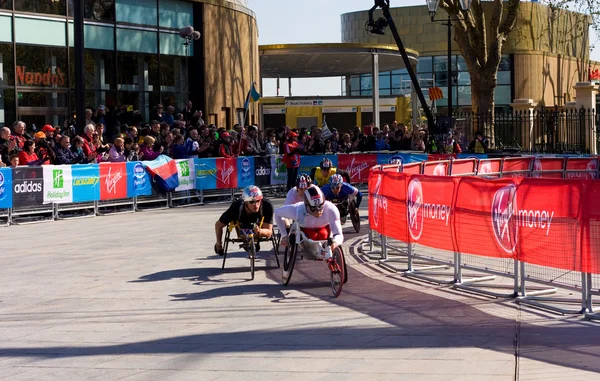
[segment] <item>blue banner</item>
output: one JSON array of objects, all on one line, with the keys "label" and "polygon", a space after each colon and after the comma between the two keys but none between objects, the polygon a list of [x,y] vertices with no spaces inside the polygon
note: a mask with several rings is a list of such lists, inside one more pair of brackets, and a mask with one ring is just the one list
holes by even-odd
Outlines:
[{"label": "blue banner", "polygon": [[377,163],[381,165],[392,164],[395,160],[399,160],[403,164],[426,161],[428,160],[428,154],[399,153],[395,153],[393,154],[377,154]]},{"label": "blue banner", "polygon": [[152,186],[151,179],[149,175],[141,162],[126,162],[127,176],[127,197],[132,198],[132,197],[152,195]]},{"label": "blue banner", "polygon": [[467,154],[459,154],[456,156],[460,159],[472,158],[481,159],[487,159],[489,155],[485,154],[481,154],[469,153]]},{"label": "blue banner", "polygon": [[319,167],[321,161],[325,158],[329,158],[332,162],[334,167],[338,167],[338,159],[337,155],[314,155],[310,156],[301,156],[299,174],[303,173],[310,174],[311,170],[316,167]]},{"label": "blue banner", "polygon": [[243,188],[250,185],[255,185],[255,172],[254,157],[241,157],[237,159],[237,163],[238,187]]},{"label": "blue banner", "polygon": [[12,168],[0,168],[0,209],[5,209],[12,208]]},{"label": "blue banner", "polygon": [[85,165],[74,165],[71,167],[73,183],[72,187],[73,191],[73,203],[95,201],[100,199],[100,174],[99,165],[95,164],[87,164]]},{"label": "blue banner", "polygon": [[217,189],[217,176],[216,159],[212,158],[206,159],[195,159],[196,181],[196,189],[201,190],[206,190]]}]

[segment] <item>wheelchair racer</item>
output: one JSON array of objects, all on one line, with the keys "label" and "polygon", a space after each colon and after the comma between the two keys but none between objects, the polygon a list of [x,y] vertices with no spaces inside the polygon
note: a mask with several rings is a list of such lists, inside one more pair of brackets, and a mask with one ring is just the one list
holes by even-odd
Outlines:
[{"label": "wheelchair racer", "polygon": [[[273,215],[274,209],[272,204],[267,200],[263,198],[262,191],[256,186],[252,185],[243,189],[242,196],[233,202],[230,206],[221,216],[215,224],[216,242],[214,248],[216,254],[224,255],[223,244],[223,230],[230,222],[237,222],[242,229],[252,229],[256,238],[263,240],[270,239],[273,233]],[[260,248],[258,241],[256,244],[256,253]],[[240,233],[238,230],[238,237]]]},{"label": "wheelchair racer", "polygon": [[299,202],[303,202],[303,197],[304,193],[309,186],[312,185],[312,180],[310,176],[306,174],[301,174],[297,177],[295,187],[289,190],[286,196],[285,205],[295,204]]},{"label": "wheelchair racer", "polygon": [[321,187],[328,183],[331,177],[332,176],[337,173],[342,175],[346,182],[350,183],[351,178],[348,172],[334,167],[330,159],[324,158],[320,163],[319,167],[313,168],[311,171],[310,177],[312,178],[315,184]]},{"label": "wheelchair racer", "polygon": [[334,174],[331,178],[328,184],[321,187],[326,199],[337,205],[341,215],[342,223],[344,223],[348,213],[348,203],[354,199],[357,210],[358,209],[362,200],[362,193],[356,188],[344,181],[343,177],[339,174]]},{"label": "wheelchair racer", "polygon": [[[298,223],[301,229],[308,238],[314,241],[325,241],[332,237],[332,242],[330,246],[332,252],[338,246],[342,245],[344,239],[340,219],[339,210],[330,202],[325,200],[323,192],[316,185],[310,185],[304,193],[303,198],[303,202],[290,205],[285,205],[275,210],[275,221],[282,235],[280,245],[284,247],[288,246],[289,242],[288,233],[286,229],[286,219],[294,220]],[[331,258],[325,258],[329,261]]]}]

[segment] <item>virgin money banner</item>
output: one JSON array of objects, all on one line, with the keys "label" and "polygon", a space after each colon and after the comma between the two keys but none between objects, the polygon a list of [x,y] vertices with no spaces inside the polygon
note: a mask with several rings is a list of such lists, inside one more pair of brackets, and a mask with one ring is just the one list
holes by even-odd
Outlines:
[{"label": "virgin money banner", "polygon": [[73,180],[73,202],[86,202],[95,201],[100,199],[100,177],[99,166],[96,164],[87,164],[83,165],[75,165],[71,166],[71,172]]},{"label": "virgin money banner", "polygon": [[383,194],[382,190],[383,186],[383,180],[384,172],[376,171],[371,170],[369,174],[368,190],[369,196],[369,220],[370,228],[380,233],[383,231],[383,221],[385,217],[382,209],[384,204],[379,199]]},{"label": "virgin money banner", "polygon": [[280,156],[270,156],[271,164],[271,175],[270,179],[271,185],[287,184],[287,169],[285,163],[283,163]]},{"label": "virgin money banner", "polygon": [[437,176],[411,175],[408,180],[406,195],[406,205],[407,211],[406,216],[410,241],[430,247],[453,251],[454,247],[452,237],[452,221],[454,193],[461,178],[456,178]]},{"label": "virgin money banner", "polygon": [[196,189],[196,173],[194,165],[194,159],[185,159],[181,160],[176,160],[176,164],[178,173],[179,186],[174,191],[191,190]]},{"label": "virgin money banner", "polygon": [[141,162],[126,162],[127,174],[127,197],[131,198],[141,196],[147,196],[152,195],[152,182],[150,177],[146,170]]},{"label": "virgin money banner", "polygon": [[563,178],[563,172],[565,164],[565,158],[559,157],[538,157],[534,159],[532,177],[537,178]]},{"label": "virgin money banner", "polygon": [[254,157],[254,177],[255,185],[259,187],[271,185],[271,172],[272,170],[271,165],[271,161],[270,157],[264,156]]},{"label": "virgin money banner", "polygon": [[238,171],[237,170],[238,178],[238,187],[241,188],[252,185],[255,185],[255,174],[254,157],[241,157],[237,159],[237,163]]},{"label": "virgin money banner", "polygon": [[12,169],[8,168],[0,168],[0,209],[7,209],[12,207]]},{"label": "virgin money banner", "polygon": [[196,176],[196,189],[201,190],[206,190],[217,189],[217,166],[216,159],[212,158],[204,159],[199,159],[194,159]]},{"label": "virgin money banner", "polygon": [[456,195],[454,221],[456,246],[461,253],[501,258],[516,258],[517,231],[515,221],[515,203],[514,199],[517,189],[515,183],[510,179],[488,180],[475,177],[465,177],[459,182]]},{"label": "virgin money banner", "polygon": [[100,200],[122,199],[128,197],[127,174],[127,170],[126,163],[99,163],[100,171]]},{"label": "virgin money banner", "polygon": [[377,155],[373,154],[347,154],[345,155],[338,155],[338,168],[347,171],[350,175],[352,184],[364,183],[368,181],[369,175],[369,169],[377,164]]},{"label": "virgin money banner", "polygon": [[583,202],[584,207],[583,210],[582,236],[582,272],[596,274],[600,274],[600,203],[597,201],[600,200],[600,182],[596,181],[585,181],[586,190]]},{"label": "virgin money banner", "polygon": [[48,165],[43,167],[43,180],[44,184],[43,199],[43,204],[54,203],[73,203],[73,190],[72,165],[60,165],[54,166]]},{"label": "virgin money banner", "polygon": [[379,214],[385,222],[383,223],[382,232],[385,235],[401,241],[408,242],[407,196],[407,180],[410,178],[404,174],[396,172],[385,172],[381,194],[379,198]]},{"label": "virgin money banner", "polygon": [[598,174],[598,158],[568,158],[566,166],[566,178],[571,179],[596,179]]},{"label": "virgin money banner", "polygon": [[568,270],[579,270],[581,266],[580,258],[581,216],[583,193],[583,186],[581,181],[523,178],[517,188],[515,203],[513,207],[515,229],[517,230],[517,251],[519,260],[529,263]]},{"label": "virgin money banner", "polygon": [[237,158],[217,158],[216,161],[216,181],[217,189],[226,189],[237,188],[238,186],[237,182],[238,178],[237,171]]},{"label": "virgin money banner", "polygon": [[301,156],[299,174],[302,173],[310,174],[312,169],[318,167],[323,159],[326,158],[330,159],[334,167],[338,167],[338,155],[308,155],[306,156]]},{"label": "virgin money banner", "polygon": [[43,171],[42,167],[33,167],[23,166],[12,169],[12,191],[13,207],[32,206],[43,204],[44,197],[43,192]]}]

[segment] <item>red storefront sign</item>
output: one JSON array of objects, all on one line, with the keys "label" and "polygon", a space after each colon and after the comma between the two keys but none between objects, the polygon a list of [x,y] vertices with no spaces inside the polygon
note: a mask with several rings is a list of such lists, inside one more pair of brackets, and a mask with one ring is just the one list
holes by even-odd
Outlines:
[{"label": "red storefront sign", "polygon": [[100,163],[100,199],[105,200],[127,198],[127,176],[126,163]]},{"label": "red storefront sign", "polygon": [[44,86],[55,86],[64,87],[66,82],[64,73],[62,72],[60,68],[56,68],[54,74],[49,67],[46,72],[37,72],[27,71],[27,66],[16,66],[16,70],[15,81],[17,85]]}]

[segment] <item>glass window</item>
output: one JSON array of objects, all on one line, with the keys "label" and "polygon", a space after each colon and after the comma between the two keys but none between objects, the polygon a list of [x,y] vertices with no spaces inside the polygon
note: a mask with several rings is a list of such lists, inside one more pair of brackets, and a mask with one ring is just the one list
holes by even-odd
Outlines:
[{"label": "glass window", "polygon": [[391,95],[391,89],[387,88],[385,89],[380,89],[380,96],[387,96]]},{"label": "glass window", "polygon": [[54,92],[46,92],[34,91],[28,90],[30,91],[18,92],[19,107],[67,107],[68,91]]},{"label": "glass window", "polygon": [[9,16],[0,16],[0,42],[12,42],[12,18]]},{"label": "glass window", "polygon": [[[84,0],[84,18],[89,19],[100,21],[106,21],[113,22],[115,19],[115,5],[114,0],[105,0],[101,1],[93,0]],[[70,3],[69,12],[72,13],[72,7]]]},{"label": "glass window", "polygon": [[510,85],[511,83],[511,72],[509,71],[498,71],[497,76],[497,83],[500,85]]},{"label": "glass window", "polygon": [[351,92],[351,96],[359,96],[361,95],[360,90],[352,90]]},{"label": "glass window", "polygon": [[161,92],[168,92],[174,94],[173,96],[174,100],[170,104],[171,104],[183,107],[187,97],[188,87],[189,80],[186,76],[187,72],[186,67],[186,58],[177,56],[161,56],[160,62]]},{"label": "glass window", "polygon": [[41,20],[15,17],[16,39],[17,43],[35,44],[57,46],[66,46],[66,29],[65,22],[59,21]]},{"label": "glass window", "polygon": [[432,72],[432,57],[419,57],[419,58],[417,66],[417,72],[422,73]]},{"label": "glass window", "polygon": [[[184,39],[177,34],[167,33],[160,33],[160,55],[173,55],[186,56],[186,47],[184,44]],[[193,44],[189,44],[189,56],[193,56]]]},{"label": "glass window", "polygon": [[408,74],[408,73],[407,69],[403,68],[405,69],[395,70],[390,73],[395,74]]},{"label": "glass window", "polygon": [[458,72],[459,71],[463,71],[464,72],[468,71],[468,69],[465,61],[463,57],[461,56],[457,56],[457,63],[456,63]]},{"label": "glass window", "polygon": [[422,88],[426,88],[433,87],[434,83],[433,82],[433,74],[429,73],[425,74],[421,74],[417,75],[417,77],[419,81],[419,83]]},{"label": "glass window", "polygon": [[117,28],[117,50],[130,52],[151,53],[157,53],[157,36],[156,32],[125,29]]},{"label": "glass window", "polygon": [[66,48],[61,48],[45,46],[17,45],[16,52],[17,57],[15,78],[17,86],[48,87],[67,87],[67,72],[68,68],[67,61],[67,53]]},{"label": "glass window", "polygon": [[192,25],[193,23],[193,4],[194,3],[174,0],[159,0],[159,26],[169,28],[179,29],[185,26]]},{"label": "glass window", "polygon": [[[435,56],[433,62],[433,68],[436,73],[449,70],[448,69],[447,62],[448,60],[446,56]],[[451,58],[452,60],[453,70],[456,70],[456,56],[452,56]]]},{"label": "glass window", "polygon": [[470,75],[468,72],[459,72],[458,75],[458,81],[457,85],[460,86],[471,86]]},{"label": "glass window", "polygon": [[[353,92],[353,95],[360,95],[360,77],[358,76],[352,76],[350,82],[351,91]],[[354,94],[354,91],[357,91],[358,89],[358,94]]]},{"label": "glass window", "polygon": [[158,91],[158,56],[147,54],[136,54],[118,53],[117,63],[118,61],[118,90],[145,91]]},{"label": "glass window", "polygon": [[384,73],[386,74],[379,74],[379,87],[380,89],[384,88],[385,89],[389,89],[391,86],[390,78],[390,74],[388,73]]},{"label": "glass window", "polygon": [[[85,78],[85,83],[86,89],[93,90],[116,90],[116,77],[115,66],[116,60],[114,51],[107,51],[86,49],[84,58]],[[73,79],[75,75],[74,64],[74,48],[70,49],[71,56],[70,67],[71,76]],[[74,80],[70,87],[74,90],[75,86]]]},{"label": "glass window", "polygon": [[16,120],[16,112],[15,97],[14,88],[8,87],[0,87],[0,127],[11,127],[13,122]]},{"label": "glass window", "polygon": [[[91,49],[114,50],[114,30],[112,27],[108,27],[93,25],[84,25],[84,47],[87,49]],[[69,46],[74,47],[74,26],[72,22],[68,22],[69,40]]]},{"label": "glass window", "polygon": [[12,0],[0,0],[0,9],[3,9],[12,10]]},{"label": "glass window", "polygon": [[14,2],[16,11],[20,11],[32,13],[54,14],[57,15],[66,15],[66,1],[40,0],[15,0]]},{"label": "glass window", "polygon": [[14,71],[13,48],[13,44],[0,44],[0,87],[7,86],[14,86]]},{"label": "glass window", "polygon": [[510,71],[510,67],[511,57],[508,55],[503,55],[501,58],[501,62],[500,62],[498,70],[501,71]]},{"label": "glass window", "polygon": [[372,90],[372,79],[370,75],[361,75],[361,87],[360,85],[361,92],[364,96],[364,91],[367,90]]},{"label": "glass window", "polygon": [[[447,87],[440,87],[442,91],[443,95],[443,99],[436,100],[436,106],[441,107],[446,107],[448,104],[448,91]],[[453,105],[457,105],[458,99],[458,94],[457,87],[453,87],[452,89],[453,93]]]},{"label": "glass window", "polygon": [[471,101],[471,87],[469,86],[459,86],[457,87],[458,97],[458,102],[460,106],[469,106],[472,104]]},{"label": "glass window", "polygon": [[131,23],[149,26],[157,26],[157,18],[156,1],[123,0],[117,0],[115,10],[117,22]]},{"label": "glass window", "polygon": [[504,104],[509,104],[512,102],[511,97],[511,86],[497,86],[495,90],[495,103],[499,105]]}]

